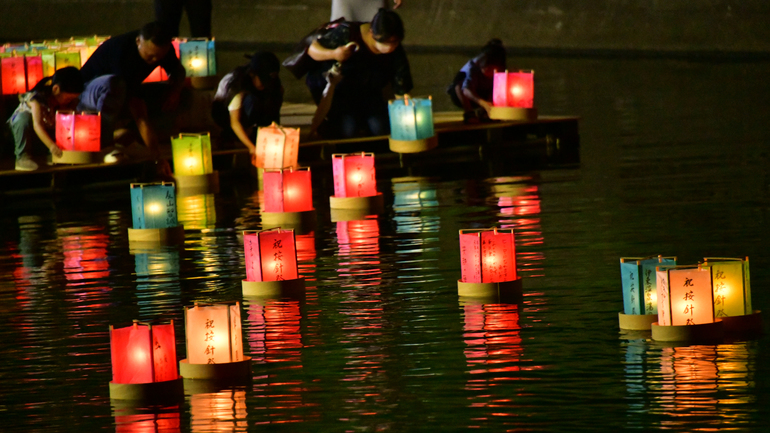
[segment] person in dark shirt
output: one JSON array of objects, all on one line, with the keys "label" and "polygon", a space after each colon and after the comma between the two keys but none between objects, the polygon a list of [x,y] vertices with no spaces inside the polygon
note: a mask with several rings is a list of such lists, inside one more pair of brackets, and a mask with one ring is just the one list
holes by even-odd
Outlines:
[{"label": "person in dark shirt", "polygon": [[383,95],[384,89],[390,84],[396,97],[405,97],[413,86],[408,59],[401,43],[404,38],[404,26],[398,14],[390,10],[380,9],[371,22],[342,22],[323,31],[308,49],[308,55],[316,61],[305,79],[316,104],[320,102],[329,79],[329,70],[337,64],[342,78],[338,82],[325,120],[319,128],[319,134],[329,138],[347,138],[359,136],[389,135],[389,124],[387,103]]},{"label": "person in dark shirt", "polygon": [[469,124],[489,119],[488,114],[492,106],[492,100],[494,73],[504,71],[506,67],[506,52],[501,41],[497,39],[492,39],[482,48],[481,53],[467,62],[456,75],[454,80],[447,88],[447,92],[454,104],[464,110],[464,121]]},{"label": "person in dark shirt", "polygon": [[280,64],[278,58],[271,52],[258,51],[250,57],[250,62],[246,65],[239,66],[223,77],[218,86],[212,105],[212,118],[223,130],[225,135],[237,137],[240,142],[247,147],[253,156],[256,151],[255,140],[257,131],[256,127],[267,126],[274,122],[279,123],[284,90],[279,75]]},{"label": "person in dark shirt", "polygon": [[[169,77],[168,83],[151,83],[163,87],[162,108],[166,112],[175,109],[179,99],[179,94],[184,83],[185,71],[176,55],[171,43],[171,38],[159,23],[152,22],[135,31],[110,38],[100,45],[80,70],[86,87],[80,98],[79,110],[97,111],[101,112],[102,124],[102,147],[107,148],[112,145],[116,121],[129,114],[136,124],[139,134],[144,142],[157,159],[158,141],[154,129],[149,120],[146,103],[141,90],[142,83],[157,66],[163,67]],[[117,151],[105,156],[105,162],[113,162],[109,157],[118,158],[122,156]]]}]

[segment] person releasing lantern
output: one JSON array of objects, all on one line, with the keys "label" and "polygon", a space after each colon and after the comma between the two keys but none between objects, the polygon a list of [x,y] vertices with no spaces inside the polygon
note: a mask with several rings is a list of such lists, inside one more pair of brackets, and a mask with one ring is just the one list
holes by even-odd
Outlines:
[{"label": "person releasing lantern", "polygon": [[493,79],[496,71],[502,71],[506,69],[506,52],[501,39],[492,39],[482,48],[481,53],[467,62],[456,75],[452,83],[448,86],[446,91],[454,105],[464,110],[463,118],[465,123],[476,123],[489,120],[489,113],[492,107]]},{"label": "person releasing lantern", "polygon": [[84,87],[83,81],[78,70],[73,67],[66,67],[57,71],[50,77],[45,78],[39,82],[29,91],[20,96],[20,103],[9,120],[14,138],[16,162],[15,169],[21,171],[35,171],[39,166],[33,159],[34,148],[32,146],[34,142],[42,142],[54,156],[61,156],[62,152],[52,137],[55,126],[55,112],[60,109],[72,109]]}]

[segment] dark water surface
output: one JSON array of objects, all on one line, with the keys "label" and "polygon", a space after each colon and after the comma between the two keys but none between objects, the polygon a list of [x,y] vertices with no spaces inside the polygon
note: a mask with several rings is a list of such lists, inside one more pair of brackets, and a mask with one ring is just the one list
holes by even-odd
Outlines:
[{"label": "dark water surface", "polygon": [[[616,313],[622,309],[618,257],[657,254],[678,255],[680,263],[694,263],[705,256],[750,257],[755,309],[767,310],[770,257],[768,253],[768,71],[768,63],[653,60],[515,59],[516,66],[537,70],[537,104],[543,114],[581,114],[581,166],[490,173],[477,179],[455,172],[436,178],[405,181],[378,176],[378,189],[385,194],[387,210],[376,220],[332,224],[328,210],[331,183],[317,179],[327,173],[314,171],[314,199],[319,221],[314,234],[299,238],[301,272],[309,281],[304,299],[242,299],[240,283],[245,275],[239,230],[260,228],[258,193],[252,178],[224,185],[220,194],[179,199],[179,213],[186,230],[185,246],[147,253],[129,251],[126,232],[131,223],[129,190],[67,199],[37,198],[3,203],[0,218],[0,318],[0,417],[3,431],[287,431],[529,431],[706,430],[767,431],[770,426],[770,374],[768,338],[711,345],[677,347],[619,335]],[[252,383],[221,389],[187,389],[185,400],[177,405],[131,410],[111,405],[107,386],[111,379],[108,325],[124,325],[132,320],[175,319],[178,358],[184,355],[183,306],[197,302],[241,300],[245,353],[254,359]],[[516,228],[519,265],[526,295],[521,305],[458,300],[456,282],[459,277],[458,229],[496,225]],[[434,93],[439,110],[448,108],[439,89],[463,60],[461,56],[413,56],[418,94]],[[287,95],[299,92],[294,84],[287,84]]]}]

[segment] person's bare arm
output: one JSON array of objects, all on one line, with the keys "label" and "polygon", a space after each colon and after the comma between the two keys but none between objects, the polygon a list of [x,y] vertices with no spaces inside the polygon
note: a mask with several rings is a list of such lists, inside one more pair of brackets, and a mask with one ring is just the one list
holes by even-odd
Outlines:
[{"label": "person's bare arm", "polygon": [[129,102],[129,108],[132,116],[137,126],[140,135],[148,148],[152,153],[154,158],[158,159],[159,153],[158,140],[156,134],[149,121],[145,102],[141,98],[133,97]]},{"label": "person's bare arm", "polygon": [[492,103],[481,98],[477,95],[469,88],[463,88],[462,91],[464,96],[470,100],[476,103],[483,108],[484,108],[488,113],[492,106]]},{"label": "person's bare arm", "polygon": [[32,100],[29,102],[30,106],[33,124],[33,128],[36,134],[47,148],[48,148],[52,155],[59,157],[62,155],[62,150],[58,147],[53,139],[49,135],[43,123],[42,107],[38,101]]},{"label": "person's bare arm", "polygon": [[356,52],[358,48],[358,44],[351,42],[345,45],[332,49],[323,47],[316,39],[308,48],[308,55],[313,59],[317,61],[335,60],[339,62],[343,62],[352,56],[352,54]]},{"label": "person's bare arm", "polygon": [[256,150],[256,146],[250,139],[245,129],[240,121],[240,115],[241,109],[239,108],[234,110],[229,111],[230,121],[230,125],[232,129],[235,134],[239,139],[248,149],[251,154],[255,154]]}]

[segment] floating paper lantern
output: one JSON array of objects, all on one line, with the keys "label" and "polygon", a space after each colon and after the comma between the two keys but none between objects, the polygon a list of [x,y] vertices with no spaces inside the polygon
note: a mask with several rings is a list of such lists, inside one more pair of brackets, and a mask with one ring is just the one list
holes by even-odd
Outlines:
[{"label": "floating paper lantern", "polygon": [[760,332],[762,328],[761,319],[761,313],[752,309],[748,256],[744,259],[736,258],[705,258],[703,264],[711,268],[712,288],[714,300],[714,316],[722,321],[726,332]]},{"label": "floating paper lantern", "polygon": [[4,57],[0,60],[1,69],[0,74],[2,77],[2,94],[6,95],[19,94],[27,91],[27,87],[25,65],[25,59],[23,55],[22,56]]},{"label": "floating paper lantern", "polygon": [[246,271],[246,279],[242,282],[244,294],[251,295],[265,295],[266,292],[283,290],[288,286],[300,286],[304,288],[304,279],[299,277],[295,239],[293,230],[277,229],[258,231],[243,231]]},{"label": "floating paper lantern", "polygon": [[[352,210],[363,215],[352,216],[349,220],[362,220],[363,216],[381,213],[383,209],[383,201],[382,194],[377,192],[376,183],[374,154],[361,152],[353,154],[332,154],[332,161],[334,184],[334,196],[330,197],[330,205],[333,210]],[[333,221],[346,220],[337,218],[333,215]]]},{"label": "floating paper lantern", "polygon": [[315,224],[315,210],[313,209],[312,196],[311,174],[309,168],[289,169],[282,170],[266,169],[263,174],[264,204],[262,215],[263,228],[272,228],[277,227],[292,228],[301,233],[310,232]]},{"label": "floating paper lantern", "polygon": [[70,111],[56,111],[56,126],[55,133],[57,146],[63,151],[62,156],[58,157],[54,156],[52,161],[56,163],[79,164],[91,163],[98,157],[101,147],[101,117],[99,113],[77,113]]},{"label": "floating paper lantern", "polygon": [[537,118],[537,112],[533,105],[534,95],[534,71],[527,71],[511,72],[505,71],[494,74],[493,85],[493,108],[490,113],[490,117],[494,119],[505,120],[524,120]]},{"label": "floating paper lantern", "polygon": [[181,242],[184,237],[183,227],[178,224],[176,208],[175,187],[174,183],[166,182],[159,183],[138,183],[130,185],[133,223],[133,228],[128,229],[129,242],[149,242],[163,244]]},{"label": "floating paper lantern", "polygon": [[656,257],[634,258],[620,258],[620,265],[624,307],[624,311],[619,314],[620,329],[637,330],[649,330],[652,323],[658,321],[656,266],[676,266],[676,257],[668,257],[658,256]]},{"label": "floating paper lantern", "polygon": [[191,39],[178,40],[179,54],[180,60],[186,71],[187,77],[200,77],[216,75],[215,48],[214,40],[197,38]]},{"label": "floating paper lantern", "polygon": [[110,342],[113,378],[110,384],[110,396],[115,399],[140,400],[158,398],[163,395],[167,397],[182,396],[182,382],[177,369],[173,321],[169,324],[153,325],[136,322],[131,326],[120,328],[110,327]]},{"label": "floating paper lantern", "polygon": [[521,291],[521,278],[517,275],[514,235],[513,229],[505,229],[492,228],[488,229],[466,229],[459,232],[460,241],[461,271],[462,277],[458,282],[458,292],[460,296],[477,297],[500,296],[504,295],[508,297],[520,295]]},{"label": "floating paper lantern", "polygon": [[218,173],[213,170],[210,134],[181,133],[177,138],[171,138],[174,167],[174,174],[178,188],[187,190],[192,188],[198,193],[218,192]]},{"label": "floating paper lantern", "polygon": [[434,148],[437,144],[434,129],[431,98],[406,98],[389,101],[388,105],[391,131],[389,142],[390,150],[399,153],[413,153],[420,152]]},{"label": "floating paper lantern", "polygon": [[250,374],[250,358],[243,355],[243,348],[241,326],[240,303],[230,304],[219,304],[209,305],[197,304],[192,308],[185,307],[185,319],[187,354],[187,358],[179,362],[181,377],[195,379],[221,379],[237,377],[249,378]]},{"label": "floating paper lantern", "polygon": [[671,341],[722,338],[722,322],[715,322],[711,272],[709,267],[694,266],[656,267],[658,313],[658,322],[651,325],[653,339],[663,341]]},{"label": "floating paper lantern", "polygon": [[256,167],[263,169],[280,169],[293,167],[297,167],[299,139],[299,129],[291,128],[284,128],[274,123],[272,125],[258,128],[256,140]]}]

